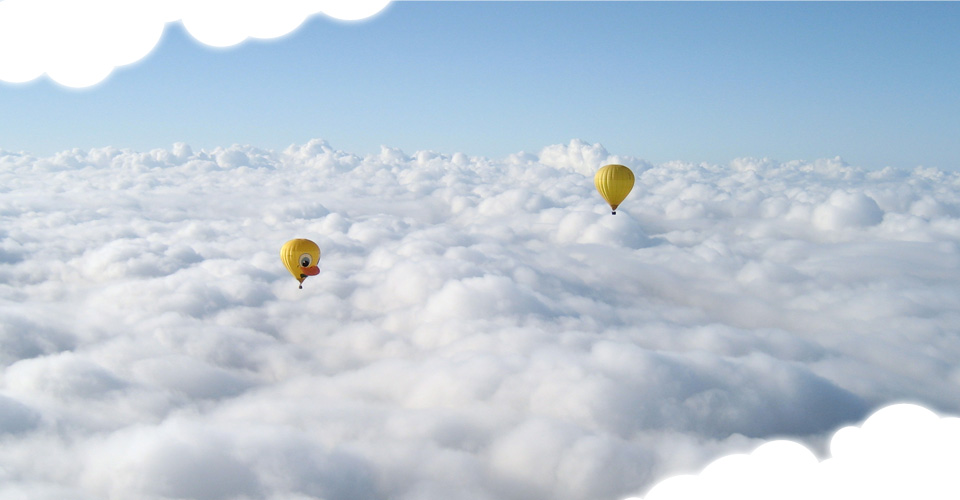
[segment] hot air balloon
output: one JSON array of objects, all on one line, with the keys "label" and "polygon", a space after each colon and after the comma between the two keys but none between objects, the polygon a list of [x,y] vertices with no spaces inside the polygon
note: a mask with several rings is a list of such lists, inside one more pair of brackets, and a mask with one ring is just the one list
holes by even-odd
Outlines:
[{"label": "hot air balloon", "polygon": [[289,272],[298,280],[300,284],[299,288],[302,289],[302,282],[309,276],[314,276],[320,273],[317,266],[320,256],[320,249],[316,243],[307,239],[293,239],[285,243],[280,250],[280,254],[282,261]]},{"label": "hot air balloon", "polygon": [[600,168],[595,175],[595,185],[597,190],[610,206],[612,210],[612,214],[616,215],[616,210],[633,188],[635,180],[634,175],[630,169],[623,165],[615,164],[610,164]]}]

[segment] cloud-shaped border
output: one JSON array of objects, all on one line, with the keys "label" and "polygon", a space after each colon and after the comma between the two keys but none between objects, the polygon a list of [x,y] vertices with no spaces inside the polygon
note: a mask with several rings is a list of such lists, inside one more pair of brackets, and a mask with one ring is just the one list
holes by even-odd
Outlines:
[{"label": "cloud-shaped border", "polygon": [[696,475],[681,475],[666,479],[656,485],[643,498],[633,497],[626,500],[682,500],[698,498],[734,498],[746,500],[776,498],[796,499],[885,498],[918,498],[937,499],[956,498],[960,493],[960,485],[955,478],[955,471],[960,465],[960,418],[953,416],[942,417],[918,404],[893,404],[876,411],[860,427],[850,426],[839,429],[830,440],[830,457],[819,462],[814,454],[801,444],[786,440],[771,441],[762,445],[751,453],[726,456],[713,462]]},{"label": "cloud-shaped border", "polygon": [[281,37],[293,31],[312,15],[323,14],[339,20],[352,21],[366,19],[382,11],[391,0],[141,0],[134,2],[127,0],[2,0],[0,4],[0,79],[12,83],[25,83],[46,75],[59,84],[75,88],[89,87],[104,81],[115,68],[136,62],[150,53],[159,41],[168,23],[179,21],[196,40],[209,46],[230,47],[251,38],[265,39]]}]

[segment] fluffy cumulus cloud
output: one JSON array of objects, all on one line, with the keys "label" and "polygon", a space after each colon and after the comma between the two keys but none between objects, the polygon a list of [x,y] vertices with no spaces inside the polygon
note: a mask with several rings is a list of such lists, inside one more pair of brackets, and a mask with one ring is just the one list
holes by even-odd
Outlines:
[{"label": "fluffy cumulus cloud", "polygon": [[[890,404],[909,401],[946,413],[960,412],[960,287],[960,174],[931,169],[865,171],[836,159],[787,163],[745,158],[723,166],[678,161],[655,165],[579,141],[498,159],[385,148],[363,157],[316,140],[276,152],[243,145],[196,151],[184,144],[145,153],[111,148],[66,151],[49,157],[0,152],[0,498],[117,499],[476,499],[611,500],[644,494],[665,477],[695,473],[717,458],[788,438],[801,465],[837,450],[827,436]],[[613,161],[634,170],[637,185],[614,217],[593,189],[593,169]],[[279,246],[297,236],[319,243],[321,273],[299,288],[279,261]]]},{"label": "fluffy cumulus cloud", "polygon": [[298,27],[309,17],[319,13],[341,20],[360,20],[379,13],[391,0],[49,0],[5,0],[0,3],[0,80],[18,83],[32,80],[44,74],[60,84],[71,87],[87,87],[99,83],[116,68],[140,60],[154,48],[168,23],[180,21],[195,40],[214,47],[232,46],[249,38],[269,39],[286,35]]}]

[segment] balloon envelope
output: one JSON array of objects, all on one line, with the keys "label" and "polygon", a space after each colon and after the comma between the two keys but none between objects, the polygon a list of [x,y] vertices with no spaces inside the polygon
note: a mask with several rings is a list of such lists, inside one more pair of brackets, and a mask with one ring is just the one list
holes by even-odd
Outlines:
[{"label": "balloon envelope", "polygon": [[317,266],[320,256],[320,249],[316,243],[307,239],[293,239],[285,243],[280,250],[280,256],[283,263],[287,269],[301,284],[308,276],[312,276],[319,273],[319,269]]},{"label": "balloon envelope", "polygon": [[616,164],[610,164],[600,168],[595,175],[595,185],[597,190],[610,206],[615,215],[617,208],[631,191],[634,185],[635,180],[633,172],[627,166]]}]

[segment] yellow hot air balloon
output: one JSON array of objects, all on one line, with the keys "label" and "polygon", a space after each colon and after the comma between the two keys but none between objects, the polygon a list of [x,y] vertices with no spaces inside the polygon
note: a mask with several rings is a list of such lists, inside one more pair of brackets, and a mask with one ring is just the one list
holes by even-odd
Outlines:
[{"label": "yellow hot air balloon", "polygon": [[293,239],[285,243],[280,250],[280,254],[282,261],[289,272],[298,280],[300,284],[299,288],[302,289],[302,282],[309,276],[316,276],[319,272],[317,265],[320,258],[320,249],[316,243],[307,239]]},{"label": "yellow hot air balloon", "polygon": [[595,185],[597,190],[610,206],[614,215],[618,207],[632,190],[635,180],[633,172],[627,167],[619,164],[610,164],[600,168],[595,175]]}]

